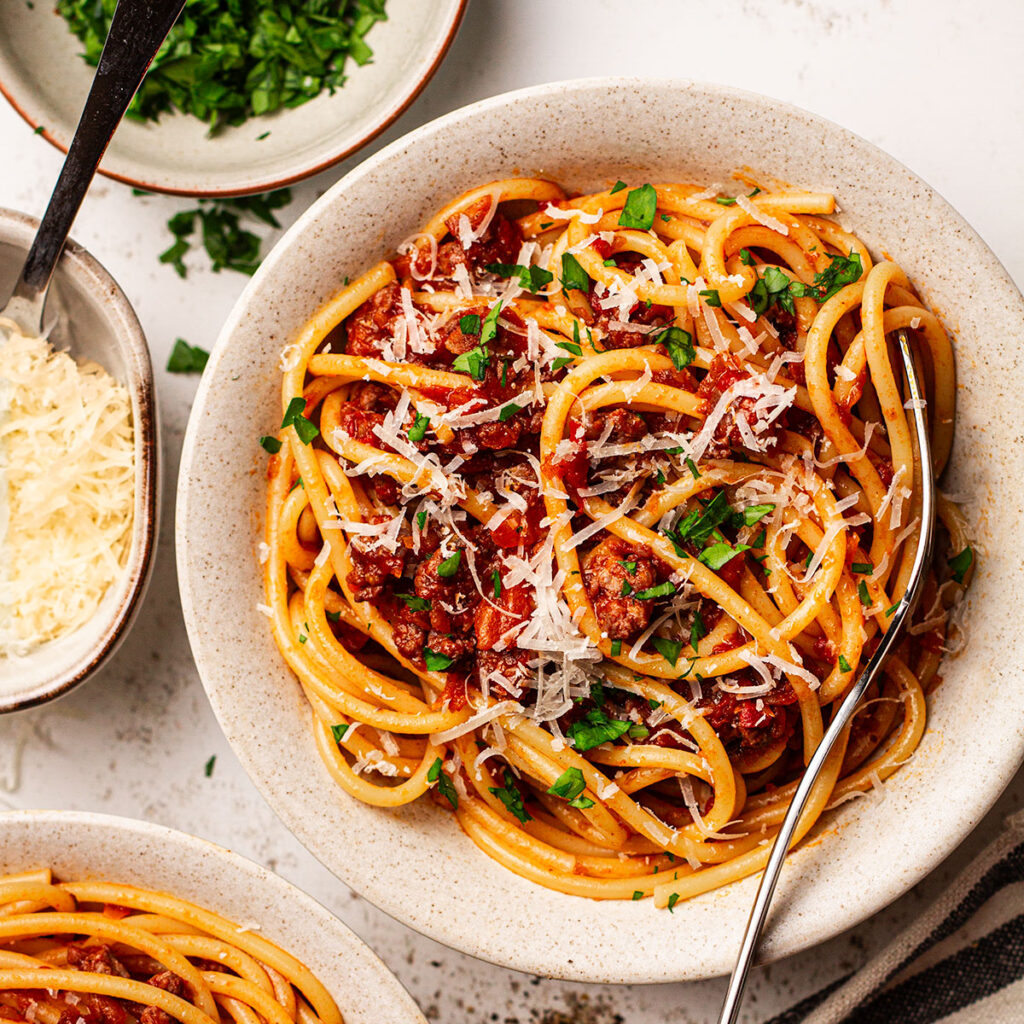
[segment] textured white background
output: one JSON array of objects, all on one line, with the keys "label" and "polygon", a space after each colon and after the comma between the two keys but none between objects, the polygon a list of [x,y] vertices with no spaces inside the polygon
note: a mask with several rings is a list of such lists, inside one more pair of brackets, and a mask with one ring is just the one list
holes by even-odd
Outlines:
[{"label": "textured white background", "polygon": [[[145,818],[216,840],[276,870],[330,907],[373,947],[406,984],[429,1018],[447,1022],[693,1024],[715,1019],[724,982],[614,988],[549,982],[485,965],[420,937],[350,893],[292,839],[243,774],[214,721],[190,656],[178,602],[173,553],[173,496],[180,447],[196,379],[167,375],[162,369],[175,336],[208,348],[246,279],[228,271],[214,276],[199,257],[185,281],[155,259],[169,242],[164,221],[188,200],[134,197],[128,188],[102,179],[95,183],[73,233],[109,268],[139,312],[153,352],[163,417],[166,469],[161,544],[152,586],[132,635],[106,669],[60,704],[0,720],[0,806],[89,809]],[[595,0],[473,0],[447,60],[422,96],[389,132],[360,155],[453,108],[508,89],[560,79],[601,74],[676,75],[735,85],[785,99],[839,122],[891,152],[944,194],[981,233],[1018,282],[1024,284],[1024,236],[1020,214],[1024,183],[1024,87],[1024,5],[1015,0]],[[867,924],[804,954],[755,972],[743,1021],[759,1022],[855,966],[935,895],[1024,795],[1020,777],[963,848],[922,885]],[[56,153],[3,104],[0,108],[0,205],[40,214],[61,161]],[[295,201],[283,216],[289,223],[355,160],[294,189]],[[15,748],[23,745],[20,778],[15,777]],[[218,755],[212,778],[202,768],[212,754]]]}]

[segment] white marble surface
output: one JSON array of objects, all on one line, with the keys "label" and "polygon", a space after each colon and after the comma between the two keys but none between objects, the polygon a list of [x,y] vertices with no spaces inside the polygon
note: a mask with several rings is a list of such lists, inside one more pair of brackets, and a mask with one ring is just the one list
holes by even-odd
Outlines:
[{"label": "white marble surface", "polygon": [[[318,898],[368,941],[405,983],[431,1020],[471,1024],[614,1024],[702,1024],[715,1018],[724,982],[612,988],[551,982],[485,965],[416,935],[349,892],[290,837],[247,780],[221,736],[192,663],[178,604],[173,555],[173,493],[179,450],[196,382],[161,369],[176,336],[208,348],[246,279],[229,271],[214,276],[199,258],[185,281],[155,259],[169,241],[163,224],[188,200],[134,197],[127,187],[101,180],[95,184],[74,233],[111,271],[136,306],[153,350],[163,417],[166,476],[161,547],[151,588],[135,630],[111,664],[60,704],[0,720],[0,806],[92,809],[153,820],[216,840],[274,869]],[[977,228],[1019,283],[1024,283],[1024,238],[1018,213],[1024,188],[1024,79],[1018,57],[1024,46],[1024,6],[1016,0],[859,0],[473,0],[446,64],[384,142],[456,106],[518,86],[604,73],[677,75],[727,83],[786,99],[841,123],[890,151],[942,192]],[[987,819],[955,855],[918,888],[866,924],[814,950],[755,972],[743,1020],[757,1023],[855,966],[932,897],[1024,798],[1024,779],[1019,776]],[[59,165],[59,156],[6,106],[0,104],[0,205],[40,214]],[[283,217],[289,222],[343,172],[340,167],[294,189],[295,200]],[[204,763],[217,754],[213,777],[204,777]]]}]

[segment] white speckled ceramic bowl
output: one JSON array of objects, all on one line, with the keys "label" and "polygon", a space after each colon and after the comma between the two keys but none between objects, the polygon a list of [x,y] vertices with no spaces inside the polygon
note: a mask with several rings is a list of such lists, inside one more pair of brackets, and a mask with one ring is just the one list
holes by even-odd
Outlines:
[{"label": "white speckled ceramic bowl", "polygon": [[0,813],[0,874],[50,866],[58,880],[95,880],[114,881],[160,890],[198,904],[241,924],[258,923],[262,934],[301,960],[331,992],[347,1024],[426,1024],[412,999],[377,956],[348,928],[314,900],[273,873],[213,843],[155,824],[93,813],[58,811],[21,811]]},{"label": "white speckled ceramic bowl", "polygon": [[[131,544],[124,569],[105,594],[94,616],[78,630],[40,646],[20,658],[0,658],[0,713],[22,709],[62,696],[92,673],[112,654],[128,632],[145,592],[151,570],[158,529],[160,472],[157,411],[150,358],[142,328],[126,297],[108,273],[83,247],[69,239],[57,265],[47,300],[45,321],[55,323],[50,337],[58,348],[68,350],[75,356],[96,361],[129,390],[135,434],[135,488]],[[38,219],[0,208],[0,307],[11,293],[38,227]]]},{"label": "white speckled ceramic bowl", "polygon": [[784,872],[762,952],[767,959],[790,954],[853,926],[901,895],[953,850],[998,796],[1024,756],[1024,679],[1017,650],[1024,583],[1020,562],[1018,493],[1024,465],[1018,425],[1024,301],[992,253],[948,204],[910,171],[865,141],[809,113],[757,95],[679,81],[606,79],[554,84],[497,97],[445,116],[389,146],[342,179],[293,226],[244,292],[219,339],[193,409],[180,475],[177,532],[179,576],[191,644],[214,710],[245,767],[290,829],[333,871],[376,905],[429,936],[477,956],[526,971],[587,981],[644,982],[708,977],[730,970],[756,885],[753,877],[675,907],[672,915],[641,902],[597,902],[552,892],[517,877],[478,851],[447,814],[425,801],[392,813],[361,805],[335,787],[315,751],[308,708],[255,606],[262,599],[258,555],[265,484],[257,437],[275,429],[280,417],[278,354],[286,340],[346,277],[367,269],[449,199],[472,185],[515,173],[548,175],[575,189],[596,189],[614,180],[722,182],[743,166],[812,189],[834,190],[842,208],[841,221],[902,264],[957,335],[960,380],[958,435],[947,488],[964,496],[983,551],[969,598],[970,643],[963,654],[943,667],[944,682],[931,700],[930,727],[911,763],[884,785],[884,797],[849,802],[829,818],[824,835],[795,852]]},{"label": "white speckled ceramic bowl", "polygon": [[[163,115],[158,123],[123,120],[99,166],[103,174],[145,190],[187,195],[235,195],[279,188],[327,168],[359,148],[390,125],[420,93],[442,61],[458,29],[467,0],[387,0],[388,21],[375,24],[366,38],[374,53],[373,62],[360,68],[348,61],[348,81],[331,96],[325,92],[306,104],[253,119],[209,137],[204,122],[183,114]],[[0,90],[16,110],[52,144],[66,153],[95,71],[79,57],[83,46],[54,11],[53,0],[27,4],[21,1],[0,4]]]}]

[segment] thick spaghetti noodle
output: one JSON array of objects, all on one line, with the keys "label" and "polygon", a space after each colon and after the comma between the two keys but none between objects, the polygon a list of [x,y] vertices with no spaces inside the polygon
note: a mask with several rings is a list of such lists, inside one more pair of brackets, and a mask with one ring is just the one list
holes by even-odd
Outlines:
[{"label": "thick spaghetti noodle", "polygon": [[[830,710],[850,686],[905,591],[918,524],[914,451],[889,335],[906,327],[922,360],[937,473],[951,454],[955,397],[953,352],[945,329],[893,262],[875,263],[862,242],[831,219],[833,196],[792,190],[728,196],[692,185],[623,185],[573,199],[549,180],[511,179],[478,187],[445,207],[415,237],[324,305],[283,353],[283,430],[262,442],[271,453],[265,561],[266,605],[277,643],[310,700],[319,750],[336,783],[360,800],[392,808],[432,791],[479,847],[515,872],[563,892],[601,898],[653,898],[663,907],[758,870]],[[827,807],[871,789],[911,756],[925,728],[925,693],[936,684],[950,619],[972,569],[973,555],[955,507],[943,498],[936,563],[910,635],[828,761],[800,827],[804,836]]]},{"label": "thick spaghetti noodle", "polygon": [[166,894],[123,884],[94,881],[57,883],[48,868],[0,877],[0,1019],[31,1024],[185,1024],[343,1024],[331,995],[303,964],[265,938],[210,911]]}]

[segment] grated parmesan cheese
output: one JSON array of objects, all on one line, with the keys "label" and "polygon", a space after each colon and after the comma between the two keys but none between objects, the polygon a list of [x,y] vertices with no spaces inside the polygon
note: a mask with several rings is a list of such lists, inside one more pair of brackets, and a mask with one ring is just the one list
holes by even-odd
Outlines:
[{"label": "grated parmesan cheese", "polygon": [[0,545],[0,656],[15,656],[82,627],[95,613],[108,589],[119,578],[130,548],[134,498],[134,443],[129,392],[95,363],[78,363],[66,353],[55,352],[47,341],[22,334],[15,323],[3,319],[0,328],[0,384]]}]

